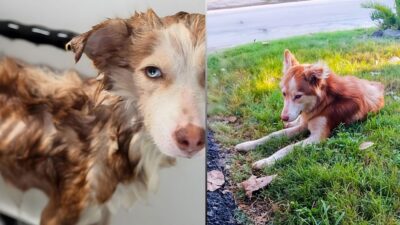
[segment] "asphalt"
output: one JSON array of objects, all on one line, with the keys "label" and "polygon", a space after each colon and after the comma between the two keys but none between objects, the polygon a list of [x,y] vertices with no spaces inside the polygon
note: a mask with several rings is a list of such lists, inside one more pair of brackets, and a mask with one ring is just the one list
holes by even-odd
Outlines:
[{"label": "asphalt", "polygon": [[[207,191],[207,218],[206,220],[208,225],[236,225],[237,223],[235,222],[234,215],[236,208],[232,193],[228,191],[226,185],[221,188],[213,192]],[[208,140],[207,161],[207,172],[213,170],[218,170],[223,172],[226,178],[226,172],[224,168],[225,160],[225,156],[223,151],[220,151],[220,147],[215,141],[211,132],[207,136]]]},{"label": "asphalt", "polygon": [[[219,50],[257,41],[264,41],[284,38],[294,36],[319,32],[324,32],[369,27],[375,26],[375,23],[370,20],[370,10],[361,7],[361,4],[367,0],[312,0],[308,1],[304,1],[278,4],[266,5],[207,11],[207,29],[208,51],[213,52]],[[391,6],[393,5],[393,0],[382,0],[378,2]]]}]

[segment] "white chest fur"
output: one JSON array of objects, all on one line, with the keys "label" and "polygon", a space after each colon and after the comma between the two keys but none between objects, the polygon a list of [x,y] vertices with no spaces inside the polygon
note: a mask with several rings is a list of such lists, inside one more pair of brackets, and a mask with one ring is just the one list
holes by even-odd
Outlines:
[{"label": "white chest fur", "polygon": [[160,164],[166,156],[161,153],[149,139],[147,135],[143,132],[140,132],[132,138],[130,145],[129,157],[132,158],[140,157],[139,161],[136,166],[136,171],[144,174],[142,175],[148,179],[144,181],[134,181],[127,183],[119,183],[116,188],[110,199],[103,204],[97,204],[95,198],[97,188],[104,184],[99,183],[99,178],[102,174],[103,170],[106,169],[104,164],[99,161],[95,161],[90,170],[87,177],[88,184],[93,191],[92,195],[93,199],[92,205],[89,206],[81,215],[78,225],[88,225],[100,221],[102,213],[105,209],[115,214],[120,208],[126,209],[131,207],[135,201],[142,197],[144,197],[148,191],[155,191],[158,185],[158,171],[160,167]]},{"label": "white chest fur", "polygon": [[142,183],[138,183],[132,182],[134,183],[124,184],[120,183],[117,187],[111,198],[106,203],[102,204],[98,204],[94,203],[82,212],[78,225],[87,225],[95,223],[101,221],[102,217],[102,213],[106,210],[114,214],[121,208],[126,209],[130,208],[134,202],[143,196],[145,192],[145,188]]}]

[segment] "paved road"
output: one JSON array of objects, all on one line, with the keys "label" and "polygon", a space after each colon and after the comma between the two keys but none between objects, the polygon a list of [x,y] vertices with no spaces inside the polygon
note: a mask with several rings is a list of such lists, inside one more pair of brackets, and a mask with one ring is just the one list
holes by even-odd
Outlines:
[{"label": "paved road", "polygon": [[[369,18],[370,11],[359,6],[366,0],[312,0],[310,1],[258,6],[240,8],[208,11],[207,16],[208,50],[211,52],[218,50],[256,41],[277,39],[292,36],[318,32],[350,29],[362,27],[370,27],[375,25]],[[381,2],[392,6],[394,1],[392,0],[379,0]]]}]

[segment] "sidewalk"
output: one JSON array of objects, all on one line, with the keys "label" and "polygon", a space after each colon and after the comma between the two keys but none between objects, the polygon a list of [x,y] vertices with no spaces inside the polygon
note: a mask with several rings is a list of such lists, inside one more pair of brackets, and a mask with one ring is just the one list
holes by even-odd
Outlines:
[{"label": "sidewalk", "polygon": [[307,1],[305,0],[207,0],[207,9],[210,10],[214,10],[232,8],[243,7],[259,5],[272,4],[300,1]]},{"label": "sidewalk", "polygon": [[[207,46],[209,53],[228,48],[252,42],[274,40],[288,37],[321,32],[326,32],[371,27],[377,26],[370,18],[371,9],[362,8],[361,4],[367,0],[310,0],[304,1],[289,2],[280,4],[267,4],[248,7],[244,7],[228,9],[213,10],[207,11],[207,26],[208,44]],[[393,5],[393,0],[381,0],[382,4]],[[238,0],[218,0],[221,1],[240,1]],[[251,1],[260,1],[258,0],[248,0]]]}]

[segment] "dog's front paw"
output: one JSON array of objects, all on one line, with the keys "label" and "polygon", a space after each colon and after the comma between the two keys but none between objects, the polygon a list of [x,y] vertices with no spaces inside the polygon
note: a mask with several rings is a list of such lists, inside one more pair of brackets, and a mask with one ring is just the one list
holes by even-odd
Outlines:
[{"label": "dog's front paw", "polygon": [[294,122],[284,122],[284,126],[285,130],[286,128],[290,128],[295,126],[298,125],[297,121],[292,121]]},{"label": "dog's front paw", "polygon": [[255,169],[259,170],[260,169],[271,166],[275,163],[275,160],[270,158],[265,158],[267,159],[264,159],[257,161],[256,162],[252,164],[252,168]]},{"label": "dog's front paw", "polygon": [[248,142],[241,143],[235,146],[235,150],[243,152],[246,152],[252,150],[257,146],[250,141]]}]

